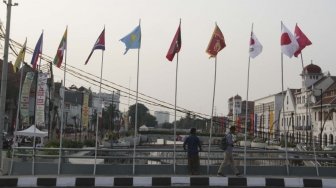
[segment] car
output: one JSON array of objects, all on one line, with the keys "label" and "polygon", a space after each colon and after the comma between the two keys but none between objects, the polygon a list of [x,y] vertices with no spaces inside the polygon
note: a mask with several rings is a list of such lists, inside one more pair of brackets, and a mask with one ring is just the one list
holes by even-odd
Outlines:
[{"label": "car", "polygon": [[323,151],[327,151],[331,153],[327,153],[327,156],[330,157],[336,157],[336,144],[331,144],[323,148]]}]

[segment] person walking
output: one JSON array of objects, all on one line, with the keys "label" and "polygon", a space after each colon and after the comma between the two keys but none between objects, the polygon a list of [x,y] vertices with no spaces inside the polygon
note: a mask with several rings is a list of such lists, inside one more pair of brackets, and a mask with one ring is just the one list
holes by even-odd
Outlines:
[{"label": "person walking", "polygon": [[224,159],[221,164],[218,170],[217,175],[220,176],[225,176],[223,172],[224,168],[225,167],[229,165],[230,165],[235,175],[238,176],[240,175],[240,173],[236,166],[235,167],[233,156],[232,154],[233,150],[233,145],[235,142],[233,135],[235,134],[235,130],[236,130],[235,126],[231,126],[230,129],[229,133],[226,134],[227,143],[227,147],[225,151],[224,152]]},{"label": "person walking", "polygon": [[[192,175],[198,175],[199,173],[200,160],[199,159],[199,151],[202,151],[200,140],[196,135],[196,128],[191,128],[190,133],[190,134],[185,140],[183,144],[183,147],[186,152],[187,149],[188,158],[188,165],[189,173]],[[187,145],[187,148],[186,147]]]}]

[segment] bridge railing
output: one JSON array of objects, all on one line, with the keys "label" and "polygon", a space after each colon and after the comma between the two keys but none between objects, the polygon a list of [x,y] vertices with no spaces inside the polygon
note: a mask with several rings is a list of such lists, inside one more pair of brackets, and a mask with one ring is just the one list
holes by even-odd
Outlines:
[{"label": "bridge railing", "polygon": [[[110,172],[109,168],[119,169],[120,174],[132,174],[133,152],[133,148],[124,148],[98,149],[97,157],[94,156],[95,148],[85,148],[81,149],[69,148],[62,148],[61,163],[61,173],[90,174],[92,169],[93,164],[97,164],[97,172],[104,174],[116,173],[119,171]],[[288,160],[286,162],[285,151],[281,150],[275,150],[255,149],[249,148],[246,152],[246,166],[249,168],[262,168],[275,167],[283,169],[287,163],[292,167],[309,168],[316,171],[319,168],[328,168],[336,166],[336,158],[332,157],[336,155],[336,152],[317,151],[315,154],[311,151],[288,151]],[[53,148],[15,147],[14,152],[13,159],[8,159],[8,174],[38,174],[42,173],[57,174],[57,169],[59,153],[59,148]],[[152,168],[147,173],[160,173],[154,171],[161,171],[162,167],[167,169],[161,172],[168,173],[172,173],[172,167],[175,163],[178,170],[180,174],[187,173],[186,167],[187,163],[187,153],[179,146],[176,150],[176,156],[174,159],[174,149],[171,147],[161,146],[155,146],[155,148],[141,147],[137,147],[135,151],[135,165],[145,169]],[[218,149],[218,147],[212,147],[210,153],[207,151],[200,152],[200,156],[201,168],[205,171],[206,167],[210,165],[210,172],[214,173],[223,159],[223,151]],[[244,167],[244,150],[241,148],[235,148],[234,152],[234,156],[237,166]]]}]

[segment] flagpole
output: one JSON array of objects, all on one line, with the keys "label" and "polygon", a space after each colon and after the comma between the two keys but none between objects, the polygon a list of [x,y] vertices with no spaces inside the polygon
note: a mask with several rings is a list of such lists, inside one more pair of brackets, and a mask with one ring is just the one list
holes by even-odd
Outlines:
[{"label": "flagpole", "polygon": [[[94,170],[93,174],[96,175],[96,166],[97,156],[98,140],[98,135],[99,123],[99,119],[98,112],[97,110],[97,116],[96,127],[95,146],[95,151]],[[103,62],[104,54],[104,50],[102,50],[102,54],[101,67],[100,84],[99,89],[99,95],[98,93],[99,99],[99,105],[98,110],[99,108],[99,113],[103,114],[102,113],[103,108],[102,110],[101,93],[102,78],[103,68]],[[105,30],[105,27],[104,28]]]},{"label": "flagpole", "polygon": [[39,64],[37,72],[37,77],[35,93],[35,107],[34,124],[35,124],[34,129],[33,146],[33,157],[32,161],[33,159],[32,168],[32,175],[35,175],[35,155],[36,135],[35,135],[37,123],[36,120],[36,111],[37,99],[38,87],[39,81],[38,83],[39,78],[39,74],[41,70],[41,63],[42,59],[41,58],[43,50],[43,33],[44,31],[42,30],[41,53],[37,56],[40,56],[39,60]]},{"label": "flagpole", "polygon": [[[134,135],[133,146],[134,144],[133,151],[133,176],[135,173],[135,164],[136,148],[137,134],[138,114],[138,94],[139,78],[139,67],[140,51],[140,46],[138,49],[137,70],[137,78],[136,95],[136,101],[135,116],[135,120]],[[141,18],[139,21],[139,27],[141,23]]]},{"label": "flagpole", "polygon": [[[25,63],[21,69],[20,78],[19,94],[19,98],[17,104],[17,110],[15,126],[15,133],[18,129],[19,123],[20,103],[21,104],[22,85],[23,74],[25,66],[25,65]],[[12,154],[11,159],[11,163],[9,175],[13,174],[12,173],[13,164],[13,160],[16,144],[17,142],[16,135],[14,135],[13,141]]]},{"label": "flagpole", "polygon": [[173,136],[174,140],[174,175],[176,172],[176,126],[177,128],[176,123],[176,115],[177,99],[177,87],[178,71],[178,54],[179,54],[177,51],[176,62],[177,62],[176,65],[176,69],[175,86],[175,99],[174,116],[174,138]]},{"label": "flagpole", "polygon": [[[67,45],[67,40],[65,44],[65,49],[66,49],[64,53],[65,53],[64,66],[64,72],[63,89],[62,97],[61,120],[61,124],[59,132],[60,141],[59,148],[59,152],[58,169],[58,175],[60,175],[61,169],[61,158],[62,154],[63,138],[64,119],[64,109],[65,91],[65,85],[66,77],[67,53],[68,50]],[[66,27],[66,31],[68,31],[68,27]]]},{"label": "flagpole", "polygon": [[[248,61],[248,69],[247,80],[247,84],[246,101],[246,105],[245,122],[245,128],[244,149],[244,174],[246,177],[246,154],[247,156],[246,151],[247,133],[247,128],[248,112],[248,105],[249,89],[249,83],[250,67],[250,56],[249,54]],[[251,37],[252,39],[253,28],[253,24],[252,22],[251,31]],[[251,121],[250,124],[252,123]]]},{"label": "flagpole", "polygon": [[[283,53],[281,53],[281,74],[282,90],[283,102],[282,106],[283,118],[282,117],[283,121],[282,122],[284,126],[285,136],[284,135],[285,139],[285,149],[286,161],[286,165],[287,175],[289,175],[289,166],[287,146],[287,133],[286,126],[284,121],[285,117],[285,110],[284,106],[285,102],[283,101],[285,101],[284,88],[283,71]],[[281,22],[281,31],[283,24],[281,20]]]},{"label": "flagpole", "polygon": [[[177,52],[176,55],[177,55],[176,58],[176,69],[175,86],[175,98],[174,115],[174,138],[173,136],[174,140],[174,166],[173,164],[174,168],[174,174],[176,174],[176,137],[177,139],[176,134],[176,129],[177,125],[176,121],[177,101],[177,88],[178,72],[178,58],[179,52]],[[180,18],[179,29],[181,24],[181,19]]]},{"label": "flagpole", "polygon": [[217,54],[215,57],[215,65],[214,82],[213,94],[212,103],[211,116],[210,133],[209,139],[208,154],[208,158],[207,171],[208,175],[210,171],[209,172],[210,168],[209,170],[210,166],[209,168],[210,158],[211,145],[212,135],[213,121],[214,105],[215,97],[216,81],[216,74],[217,70],[216,72],[217,66]]}]

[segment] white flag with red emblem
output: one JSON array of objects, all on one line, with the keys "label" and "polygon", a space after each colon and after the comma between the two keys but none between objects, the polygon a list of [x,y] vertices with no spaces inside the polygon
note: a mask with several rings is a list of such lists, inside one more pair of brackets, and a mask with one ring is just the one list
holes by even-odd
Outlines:
[{"label": "white flag with red emblem", "polygon": [[281,47],[282,53],[286,55],[291,58],[298,49],[299,47],[299,45],[296,39],[292,33],[286,28],[284,24],[282,24],[281,44]]},{"label": "white flag with red emblem", "polygon": [[261,44],[253,32],[251,32],[250,45],[249,54],[250,52],[250,57],[254,58],[259,55],[262,51],[263,46]]}]

